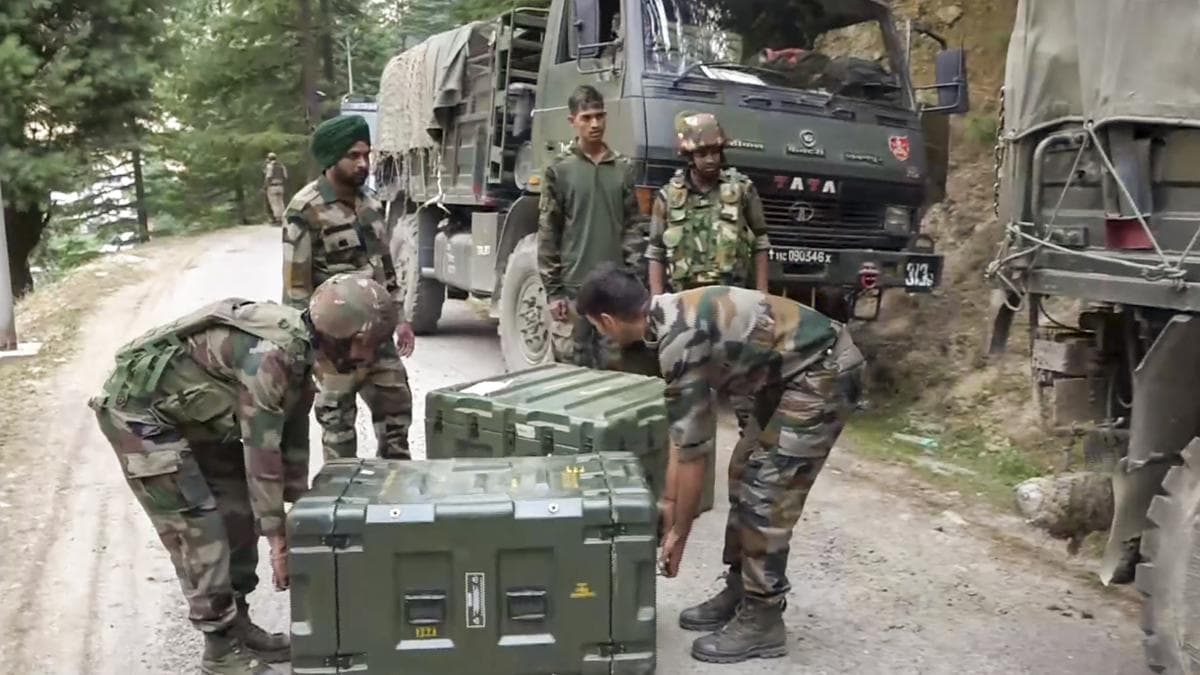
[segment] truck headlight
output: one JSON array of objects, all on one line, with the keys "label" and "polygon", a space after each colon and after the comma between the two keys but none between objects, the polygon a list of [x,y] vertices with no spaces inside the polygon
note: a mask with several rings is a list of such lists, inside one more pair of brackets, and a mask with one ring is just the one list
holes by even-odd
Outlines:
[{"label": "truck headlight", "polygon": [[907,234],[911,231],[912,211],[909,207],[903,206],[888,206],[885,211],[884,216],[884,229],[889,232]]}]

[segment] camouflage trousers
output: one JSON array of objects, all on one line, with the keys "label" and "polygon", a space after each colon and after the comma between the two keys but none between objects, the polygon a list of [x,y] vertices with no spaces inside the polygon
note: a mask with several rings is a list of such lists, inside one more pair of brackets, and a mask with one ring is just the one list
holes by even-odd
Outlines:
[{"label": "camouflage trousers", "polygon": [[730,507],[726,528],[723,560],[735,573],[740,569],[747,594],[770,600],[781,600],[790,589],[786,569],[793,530],[802,513],[807,497],[856,402],[861,385],[862,358],[845,330],[842,337],[826,358],[786,384],[774,413],[764,427],[756,416],[749,416],[730,461],[728,474]]},{"label": "camouflage trousers", "polygon": [[374,363],[350,373],[316,373],[318,391],[314,404],[315,415],[322,428],[325,459],[355,457],[357,453],[357,436],[356,427],[357,409],[356,396],[361,396],[370,411],[377,440],[377,457],[409,460],[408,430],[411,423],[412,397],[405,369],[393,343],[388,341],[381,347]]},{"label": "camouflage trousers", "polygon": [[278,185],[271,185],[266,188],[266,194],[272,217],[272,223],[278,225],[281,223],[285,209],[286,203],[284,190],[284,186],[280,184]]},{"label": "camouflage trousers", "polygon": [[550,342],[555,361],[595,369],[627,372],[656,377],[660,376],[657,352],[641,343],[625,347],[620,346],[601,335],[587,319],[577,313],[573,298],[568,304],[568,317],[564,322],[550,318]]},{"label": "camouflage trousers", "polygon": [[167,549],[189,608],[189,620],[202,631],[220,631],[231,625],[237,615],[236,600],[247,596],[257,587],[258,539],[249,498],[242,443],[201,443],[187,440],[177,429],[166,425],[149,411],[99,407],[96,411],[99,426],[116,453],[128,485],[152,523],[163,546]]}]

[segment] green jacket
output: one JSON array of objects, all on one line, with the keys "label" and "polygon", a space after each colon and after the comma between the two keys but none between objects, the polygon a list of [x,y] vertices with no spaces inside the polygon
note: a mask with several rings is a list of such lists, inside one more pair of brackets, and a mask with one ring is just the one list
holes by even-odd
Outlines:
[{"label": "green jacket", "polygon": [[633,163],[611,149],[597,164],[588,158],[575,141],[545,169],[541,194],[538,239],[539,270],[549,298],[573,297],[587,273],[604,261],[636,265],[644,243],[644,235],[638,212]]}]

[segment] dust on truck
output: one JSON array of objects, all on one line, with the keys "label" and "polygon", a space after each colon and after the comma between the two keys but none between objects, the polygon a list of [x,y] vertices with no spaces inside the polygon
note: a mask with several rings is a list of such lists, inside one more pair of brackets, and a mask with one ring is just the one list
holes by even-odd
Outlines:
[{"label": "dust on truck", "polygon": [[1196,67],[1195,35],[1200,26],[1200,9],[1193,1],[1169,0],[1147,3],[1118,0],[1021,0],[1009,51],[1004,96],[998,208],[1008,239],[990,271],[997,284],[991,351],[1002,350],[1017,312],[1028,313],[1035,389],[1048,424],[1082,437],[1083,455],[1092,469],[1112,476],[1112,516],[1100,575],[1104,583],[1135,583],[1145,597],[1143,624],[1147,661],[1156,672],[1200,673],[1200,540],[1197,535],[1200,489],[1200,329],[1200,71]]},{"label": "dust on truck", "polygon": [[[676,154],[674,120],[680,112],[715,112],[731,140],[726,159],[753,180],[763,201],[771,241],[770,276],[774,291],[832,306],[831,312],[851,316],[857,306],[876,307],[885,288],[928,293],[939,283],[942,259],[919,227],[924,208],[944,192],[948,115],[967,109],[964,55],[927,30],[899,32],[888,6],[876,0],[554,0],[548,10],[517,8],[493,20],[474,23],[434,36],[393,58],[380,79],[376,177],[393,231],[393,250],[416,332],[434,332],[445,298],[482,300],[498,322],[503,354],[510,370],[550,361],[545,295],[537,271],[536,238],[541,171],[573,138],[565,102],[581,83],[595,87],[606,99],[609,145],[636,162],[639,206],[647,222],[654,194],[685,161]],[[939,83],[925,88],[937,102],[922,109],[909,74],[907,50],[913,39],[933,39]]]}]

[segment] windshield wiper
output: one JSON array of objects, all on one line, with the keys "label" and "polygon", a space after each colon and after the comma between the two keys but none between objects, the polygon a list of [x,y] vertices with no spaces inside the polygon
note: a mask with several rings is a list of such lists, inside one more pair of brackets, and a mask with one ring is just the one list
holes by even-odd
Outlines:
[{"label": "windshield wiper", "polygon": [[767,74],[773,76],[779,76],[778,71],[730,61],[710,61],[706,62],[697,62],[690,65],[672,80],[672,88],[677,87],[680,82],[685,79],[695,70],[706,67],[717,67],[741,70],[747,72],[754,72]]}]

